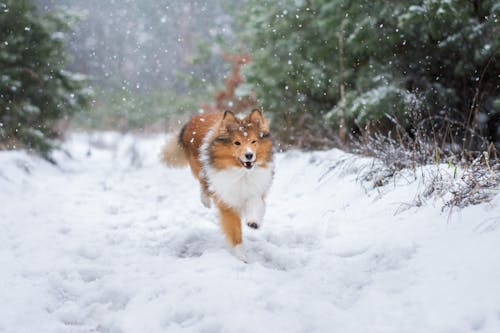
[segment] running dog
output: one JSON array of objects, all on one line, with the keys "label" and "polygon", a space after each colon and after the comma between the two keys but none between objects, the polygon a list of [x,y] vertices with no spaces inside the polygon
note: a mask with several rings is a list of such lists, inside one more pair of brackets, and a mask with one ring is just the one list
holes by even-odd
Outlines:
[{"label": "running dog", "polygon": [[250,228],[257,229],[261,227],[265,209],[265,197],[270,187],[274,172],[273,168],[272,141],[269,130],[269,124],[260,110],[256,109],[244,117],[238,117],[231,111],[195,115],[185,124],[177,138],[172,138],[164,147],[162,153],[162,159],[170,167],[181,167],[189,164],[193,174],[200,182],[201,201],[206,207],[210,207],[212,202],[217,206],[222,229],[235,254],[240,260],[247,261],[242,245],[242,233],[241,220],[243,219]]}]

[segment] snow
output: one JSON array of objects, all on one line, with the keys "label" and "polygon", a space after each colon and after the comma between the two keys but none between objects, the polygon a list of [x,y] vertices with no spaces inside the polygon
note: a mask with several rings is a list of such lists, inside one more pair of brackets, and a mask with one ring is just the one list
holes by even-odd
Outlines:
[{"label": "snow", "polygon": [[159,149],[165,138],[100,133],[91,135],[73,134],[63,146],[72,157],[60,151],[55,155],[58,167],[23,152],[0,152],[0,332],[359,332],[500,332],[500,195],[495,196],[491,202],[442,212],[443,199],[438,197],[415,206],[415,194],[422,185],[421,172],[417,172],[417,178],[396,179],[383,187],[373,188],[360,181],[360,173],[372,165],[372,160],[353,156],[337,150],[307,153],[292,151],[276,155],[276,175],[269,195],[264,226],[259,231],[244,227],[244,240],[249,264],[244,264],[231,255],[219,229],[214,211],[204,208],[199,201],[199,189],[189,170],[166,169],[157,160]]}]

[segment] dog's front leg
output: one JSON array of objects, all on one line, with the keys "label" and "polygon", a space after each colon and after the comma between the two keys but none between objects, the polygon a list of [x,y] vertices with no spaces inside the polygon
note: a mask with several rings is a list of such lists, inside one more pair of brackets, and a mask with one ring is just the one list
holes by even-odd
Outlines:
[{"label": "dog's front leg", "polygon": [[245,213],[246,221],[248,226],[254,229],[258,229],[262,224],[263,218],[265,211],[265,204],[263,198],[259,196],[257,196],[249,199],[246,203],[245,209]]},{"label": "dog's front leg", "polygon": [[219,215],[222,228],[228,241],[231,246],[235,256],[244,262],[248,262],[246,256],[242,243],[242,239],[241,222],[240,214],[234,209],[230,207],[219,201],[218,200],[217,205],[219,211]]}]

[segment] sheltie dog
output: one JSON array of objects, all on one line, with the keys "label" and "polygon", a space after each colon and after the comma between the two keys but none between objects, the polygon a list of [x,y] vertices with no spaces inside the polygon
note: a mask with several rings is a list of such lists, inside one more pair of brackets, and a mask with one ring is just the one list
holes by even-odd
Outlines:
[{"label": "sheltie dog", "polygon": [[274,173],[273,169],[272,140],[270,135],[268,122],[259,109],[255,109],[248,115],[244,117],[237,117],[232,111],[195,115],[185,124],[177,138],[172,138],[164,147],[162,153],[162,159],[168,166],[181,167],[189,164],[193,174],[200,182],[201,201],[205,207],[210,207],[212,202],[217,206],[222,229],[236,256],[246,262],[246,256],[242,246],[242,233],[241,220],[243,219],[250,228],[257,229],[261,227],[265,210],[265,197],[270,187]]}]

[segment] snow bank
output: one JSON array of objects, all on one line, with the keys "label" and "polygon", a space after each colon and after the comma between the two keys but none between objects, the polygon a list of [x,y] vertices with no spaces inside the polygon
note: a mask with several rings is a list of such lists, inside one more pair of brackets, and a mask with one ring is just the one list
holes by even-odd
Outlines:
[{"label": "snow bank", "polygon": [[337,150],[307,153],[293,151],[276,155],[276,175],[270,195],[263,228],[257,231],[244,227],[244,238],[250,263],[243,264],[230,255],[217,223],[215,211],[204,208],[199,201],[198,187],[188,170],[169,170],[158,163],[157,156],[164,138],[101,133],[92,135],[74,134],[64,145],[66,152],[56,153],[57,167],[23,152],[0,152],[0,332],[387,332],[500,332],[500,195],[488,203],[449,212],[441,209],[446,198],[434,197],[422,202],[415,199],[425,184],[426,168],[375,188],[359,177],[372,167],[372,160],[352,156]]}]

